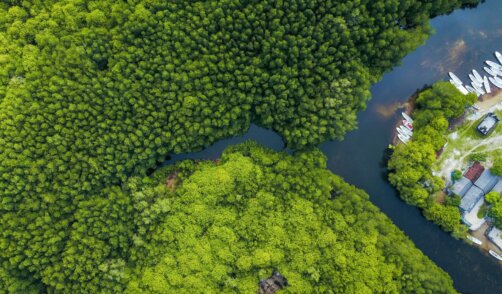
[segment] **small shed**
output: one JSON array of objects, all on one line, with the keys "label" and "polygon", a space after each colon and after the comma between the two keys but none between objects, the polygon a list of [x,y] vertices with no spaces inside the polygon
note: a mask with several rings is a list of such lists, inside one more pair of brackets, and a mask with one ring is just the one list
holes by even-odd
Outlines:
[{"label": "small shed", "polygon": [[450,190],[452,193],[461,197],[463,197],[466,193],[473,185],[473,184],[469,179],[464,176],[460,179],[456,181],[454,185],[452,186]]},{"label": "small shed", "polygon": [[491,133],[496,127],[499,121],[500,121],[498,117],[493,113],[488,113],[482,121],[478,124],[477,129],[480,133],[486,136],[487,135]]},{"label": "small shed", "polygon": [[481,189],[476,186],[472,186],[467,192],[461,200],[460,209],[465,212],[469,213],[478,201],[479,199],[483,197],[485,193]]},{"label": "small shed", "polygon": [[481,175],[474,183],[474,185],[481,189],[485,194],[491,191],[498,182],[499,178],[491,173],[488,169],[485,169]]},{"label": "small shed", "polygon": [[485,169],[481,164],[480,162],[476,161],[467,171],[464,175],[464,177],[465,177],[474,183],[481,175]]}]

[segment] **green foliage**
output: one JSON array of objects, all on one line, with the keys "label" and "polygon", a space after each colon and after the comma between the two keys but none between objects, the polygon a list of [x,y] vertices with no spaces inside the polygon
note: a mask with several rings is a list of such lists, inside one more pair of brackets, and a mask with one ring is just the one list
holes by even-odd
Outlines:
[{"label": "green foliage", "polygon": [[488,208],[485,202],[479,209],[477,215],[478,218],[481,219],[485,218],[486,214],[487,214]]},{"label": "green foliage", "polygon": [[497,228],[502,229],[502,194],[498,192],[494,191],[491,192],[485,195],[485,199],[488,204],[490,204],[488,211],[488,216],[492,218],[494,224]]},{"label": "green foliage", "polygon": [[284,153],[274,153],[251,143],[247,143],[226,149],[220,163],[199,166],[175,191],[176,197],[165,188],[164,181],[136,187],[135,193],[151,194],[155,204],[168,201],[170,212],[160,217],[154,233],[146,235],[144,241],[150,253],[135,270],[136,277],[129,280],[126,293],[188,293],[200,288],[209,293],[252,293],[257,291],[257,282],[276,270],[287,278],[290,285],[286,290],[291,293],[314,293],[331,291],[335,293],[362,293],[385,292],[400,293],[454,292],[449,279],[421,253],[413,247],[410,241],[368,201],[368,196],[325,170],[325,159],[319,151],[305,152],[292,157]]},{"label": "green foliage", "polygon": [[457,195],[453,195],[451,196],[447,196],[446,199],[446,205],[453,206],[458,208],[461,203],[461,197]]},{"label": "green foliage", "polygon": [[[449,82],[437,82],[430,88],[420,93],[416,101],[417,108],[413,114],[415,122],[414,126],[419,129],[433,123],[433,121],[442,118],[447,120],[459,117],[464,113],[465,107],[473,104],[477,99],[476,95],[469,93],[468,95],[464,95],[460,92]],[[445,126],[442,122],[442,127],[437,130],[440,131]]]},{"label": "green foliage", "polygon": [[[168,200],[152,208],[153,195],[141,193],[124,184],[142,186],[143,179],[136,183],[127,179],[142,176],[171,153],[179,153],[202,149],[219,139],[245,132],[252,121],[275,130],[283,136],[289,147],[302,147],[342,136],[356,126],[356,112],[364,108],[369,95],[369,87],[406,54],[424,42],[430,31],[428,18],[460,6],[464,1],[380,1],[249,1],[243,0],[201,1],[112,0],[108,1],[54,0],[8,0],[0,4],[0,261],[8,276],[31,276],[32,281],[41,281],[49,292],[116,292],[123,287],[128,262],[139,262],[147,253],[143,239],[155,230],[150,220],[170,212]],[[5,282],[9,288],[16,287],[17,282]],[[180,178],[186,177],[181,168]]]},{"label": "green foliage", "polygon": [[502,176],[502,158],[496,158],[493,163],[493,165],[490,169],[490,172],[495,175],[500,176]]},{"label": "green foliage", "polygon": [[482,162],[486,161],[487,157],[488,156],[484,153],[471,153],[473,154],[469,155],[469,160],[474,161],[478,161]]},{"label": "green foliage", "polygon": [[447,205],[442,205],[438,203],[434,203],[426,208],[424,211],[424,215],[427,219],[432,221],[440,226],[444,230],[448,232],[452,232],[453,236],[458,238],[462,236],[467,232],[467,227],[459,225],[459,212],[458,207],[451,206]]},{"label": "green foliage", "polygon": [[462,178],[463,174],[462,175],[462,171],[455,169],[452,174],[451,179],[452,177],[452,181],[456,181]]},{"label": "green foliage", "polygon": [[[432,175],[431,168],[436,159],[436,151],[440,150],[446,142],[444,136],[448,128],[448,120],[457,118],[463,114],[466,106],[474,103],[476,97],[470,94],[466,95],[461,94],[454,86],[447,82],[437,82],[432,87],[425,90],[419,94],[416,100],[416,108],[413,113],[414,117],[414,127],[415,133],[412,141],[406,145],[398,145],[388,163],[389,172],[389,180],[398,190],[401,198],[409,204],[422,208],[426,218],[438,224],[445,230],[452,233],[455,237],[460,237],[465,230],[465,226],[460,223],[460,213],[455,204],[460,201],[455,197],[447,197],[446,206],[436,203],[431,195],[444,188],[444,182],[439,178]],[[453,180],[459,179],[463,174],[459,171],[454,171],[452,176]]]}]

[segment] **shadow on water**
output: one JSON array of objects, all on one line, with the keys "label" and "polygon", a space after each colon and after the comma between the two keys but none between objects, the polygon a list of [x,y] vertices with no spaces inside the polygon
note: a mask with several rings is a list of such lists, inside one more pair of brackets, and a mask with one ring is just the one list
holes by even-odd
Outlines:
[{"label": "shadow on water", "polygon": [[[436,31],[426,44],[404,58],[401,66],[395,68],[384,76],[381,82],[374,85],[371,90],[373,97],[366,110],[358,115],[359,129],[348,134],[343,142],[327,142],[320,147],[328,158],[328,169],[341,176],[348,182],[366,191],[371,197],[371,201],[377,206],[428,256],[437,264],[451,275],[458,290],[464,293],[502,293],[502,269],[494,259],[474,247],[454,239],[424,218],[418,209],[407,205],[399,198],[396,191],[387,181],[385,166],[382,161],[383,153],[391,140],[392,130],[399,115],[394,109],[403,104],[417,89],[441,79],[446,79],[447,71],[453,71],[466,82],[468,73],[475,67],[481,74],[484,60],[493,58],[493,50],[502,50],[502,0],[489,0],[475,9],[457,11],[449,15],[436,18],[431,22]],[[167,164],[184,159],[216,159],[226,147],[250,139],[275,150],[282,150],[284,146],[282,139],[274,132],[252,125],[247,133],[242,136],[223,140],[200,152],[176,155],[163,164]]]}]

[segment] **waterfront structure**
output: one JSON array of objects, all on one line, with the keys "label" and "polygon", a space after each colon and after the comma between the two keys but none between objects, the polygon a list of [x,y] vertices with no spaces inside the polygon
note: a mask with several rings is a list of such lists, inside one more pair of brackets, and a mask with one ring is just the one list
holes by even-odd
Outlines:
[{"label": "waterfront structure", "polygon": [[473,185],[465,194],[462,198],[461,201],[460,208],[463,212],[468,213],[472,210],[478,201],[483,198],[484,194],[483,190],[478,187]]}]

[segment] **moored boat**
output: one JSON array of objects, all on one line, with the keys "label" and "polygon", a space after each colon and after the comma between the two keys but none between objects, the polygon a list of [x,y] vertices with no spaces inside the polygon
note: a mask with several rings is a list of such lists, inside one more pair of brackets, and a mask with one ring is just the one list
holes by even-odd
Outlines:
[{"label": "moored boat", "polygon": [[491,83],[497,87],[502,89],[502,83],[500,83],[497,79],[497,77],[490,77],[488,78]]},{"label": "moored boat", "polygon": [[499,64],[489,60],[485,61],[485,62],[487,65],[500,71],[502,71],[502,65]]},{"label": "moored boat", "polygon": [[468,234],[467,236],[467,240],[468,239],[474,243],[478,245],[482,245],[482,241]]},{"label": "moored boat", "polygon": [[483,82],[483,78],[474,68],[472,71],[474,75],[474,76],[478,81],[482,83]]},{"label": "moored boat", "polygon": [[496,51],[495,50],[494,54],[497,59],[502,66],[502,54],[500,52]]},{"label": "moored boat", "polygon": [[484,95],[485,93],[485,92],[481,87],[483,86],[480,86],[474,83],[471,83],[472,87],[481,95]]},{"label": "moored boat", "polygon": [[462,85],[460,84],[459,84],[455,81],[453,79],[449,79],[449,81],[452,85],[457,86],[458,85]]},{"label": "moored boat", "polygon": [[407,114],[404,112],[402,112],[402,115],[405,120],[412,124],[413,123],[413,119]]},{"label": "moored boat", "polygon": [[499,75],[500,72],[496,69],[490,67],[486,67],[485,65],[484,70],[484,71],[488,73],[488,74],[492,76],[495,76]]},{"label": "moored boat", "polygon": [[406,120],[402,120],[403,125],[408,129],[411,131],[413,131],[413,126],[410,122]]},{"label": "moored boat", "polygon": [[467,89],[462,85],[456,85],[456,87],[463,95],[467,95],[469,93]]},{"label": "moored boat", "polygon": [[477,91],[472,87],[468,85],[466,85],[465,88],[471,93],[478,95]]},{"label": "moored boat", "polygon": [[452,72],[450,72],[448,73],[450,77],[455,83],[459,84],[463,84],[463,82]]},{"label": "moored boat", "polygon": [[411,136],[403,132],[401,129],[397,128],[397,130],[398,134],[404,136],[402,137],[408,140],[412,137]]},{"label": "moored boat", "polygon": [[482,82],[479,82],[476,77],[472,74],[469,74],[469,77],[471,81],[471,83],[473,83],[479,86],[479,88],[482,84]]},{"label": "moored boat", "polygon": [[407,143],[409,140],[409,138],[407,139],[403,136],[400,134],[396,135],[398,136],[399,140],[405,144],[407,144]]},{"label": "moored boat", "polygon": [[411,137],[413,135],[413,131],[409,130],[409,129],[402,125],[398,128],[402,131],[402,133]]},{"label": "moored boat", "polygon": [[484,77],[484,87],[486,91],[486,93],[491,93],[491,89],[488,78],[485,75]]},{"label": "moored boat", "polygon": [[501,261],[502,261],[502,255],[499,254],[494,251],[490,250],[489,249],[489,254],[496,258],[497,259]]}]

